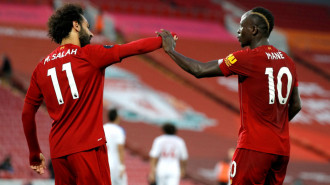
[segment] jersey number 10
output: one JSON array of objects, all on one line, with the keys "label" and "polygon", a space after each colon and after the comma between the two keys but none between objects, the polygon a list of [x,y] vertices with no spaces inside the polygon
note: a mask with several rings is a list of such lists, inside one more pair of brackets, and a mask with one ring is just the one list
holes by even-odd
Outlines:
[{"label": "jersey number 10", "polygon": [[[292,84],[292,76],[290,70],[286,67],[282,67],[279,71],[277,77],[277,91],[278,99],[280,104],[284,104],[286,103],[289,96],[291,84]],[[273,72],[273,68],[266,68],[265,74],[268,75],[269,94],[269,104],[274,104],[275,98],[275,89]],[[287,90],[286,95],[284,98],[282,95],[282,81],[281,81],[284,74],[286,74],[288,79],[287,86]]]},{"label": "jersey number 10", "polygon": [[[70,61],[69,63],[67,63],[63,64],[62,69],[62,71],[66,71],[66,73],[69,84],[73,99],[77,99],[79,98],[79,94],[77,88],[73,75]],[[61,91],[56,73],[56,71],[55,67],[48,70],[47,76],[51,76],[52,81],[56,96],[59,104],[63,104],[64,102]]]}]

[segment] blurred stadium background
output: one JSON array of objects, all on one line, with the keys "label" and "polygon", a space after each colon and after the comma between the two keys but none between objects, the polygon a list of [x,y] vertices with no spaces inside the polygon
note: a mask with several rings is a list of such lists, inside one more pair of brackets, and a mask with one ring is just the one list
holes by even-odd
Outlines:
[{"label": "blurred stadium background", "polygon": [[[262,6],[272,11],[275,17],[275,29],[271,38],[271,43],[290,54],[296,62],[300,91],[303,102],[303,109],[290,125],[291,141],[291,157],[284,185],[291,185],[298,181],[306,185],[317,185],[330,184],[330,23],[330,2],[326,0],[154,0],[92,0],[88,1],[32,0],[0,0],[0,67],[1,71],[0,92],[0,185],[32,185],[53,184],[49,171],[41,177],[30,170],[28,162],[28,150],[21,123],[21,113],[25,93],[28,87],[31,74],[37,63],[57,46],[47,36],[46,22],[55,8],[66,2],[81,3],[87,10],[85,15],[97,35],[91,40],[95,44],[103,44],[124,43],[144,37],[155,36],[155,31],[163,28],[176,32],[179,36],[177,50],[186,55],[202,61],[207,61],[222,58],[233,51],[241,49],[235,35],[242,12],[257,6]],[[237,86],[237,77],[204,79],[198,80],[182,71],[161,49],[152,53],[128,58],[107,69],[104,94],[104,110],[114,107],[119,108],[127,135],[126,152],[126,166],[130,185],[147,185],[147,174],[149,169],[148,155],[153,139],[161,133],[159,125],[165,121],[171,121],[179,127],[179,135],[185,139],[190,156],[187,169],[187,176],[180,184],[185,185],[216,185],[212,171],[216,163],[226,157],[228,148],[235,147],[240,122]],[[37,113],[38,135],[41,147],[48,160],[49,152],[48,136],[51,125],[51,121],[44,107]],[[103,16],[103,28],[96,24],[99,16]],[[12,168],[6,167],[6,159],[12,164]]]}]

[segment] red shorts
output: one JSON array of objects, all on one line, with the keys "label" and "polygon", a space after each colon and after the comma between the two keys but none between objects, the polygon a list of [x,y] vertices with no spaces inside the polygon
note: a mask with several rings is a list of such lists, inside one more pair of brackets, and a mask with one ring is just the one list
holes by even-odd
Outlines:
[{"label": "red shorts", "polygon": [[265,153],[252,150],[244,149],[236,149],[231,166],[230,179],[231,185],[282,185],[285,177],[287,167],[289,160],[289,156],[284,156],[272,154]]},{"label": "red shorts", "polygon": [[89,185],[93,184],[102,185],[111,185],[110,172],[107,153],[106,145],[102,145],[102,146],[89,150],[76,153],[66,156],[58,158],[52,159],[52,163],[54,171],[55,177],[55,185]]}]

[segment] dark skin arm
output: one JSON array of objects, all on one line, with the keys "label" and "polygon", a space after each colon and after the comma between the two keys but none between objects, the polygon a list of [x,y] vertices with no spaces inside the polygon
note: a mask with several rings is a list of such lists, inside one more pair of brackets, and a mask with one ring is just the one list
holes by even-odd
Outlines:
[{"label": "dark skin arm", "polygon": [[292,91],[292,95],[289,102],[289,107],[288,112],[289,116],[289,120],[290,122],[301,109],[302,105],[301,107],[301,102],[300,95],[298,89],[298,87],[294,87]]},{"label": "dark skin arm", "polygon": [[[224,76],[220,68],[219,69],[218,61],[216,60],[211,61],[204,63],[187,57],[175,51],[176,42],[177,38],[173,38],[173,37],[169,31],[165,30],[162,29],[160,33],[158,31],[158,33],[162,38],[162,45],[164,50],[182,69],[198,78],[211,77],[220,76]],[[298,87],[294,87],[292,93],[293,93],[289,103],[289,121],[293,119],[296,114],[301,110],[301,102]]]},{"label": "dark skin arm", "polygon": [[150,169],[149,178],[149,182],[155,182],[156,178],[156,167],[158,162],[158,158],[152,158],[154,157],[150,158]]},{"label": "dark skin arm", "polygon": [[187,72],[193,75],[197,78],[211,77],[220,76],[224,76],[222,72],[219,67],[218,62],[217,60],[210,61],[205,63],[187,57],[175,51],[175,39],[169,31],[165,30],[160,30],[163,32],[158,33],[162,38],[162,45],[164,50],[181,68]]},{"label": "dark skin arm", "polygon": [[184,178],[186,174],[186,172],[187,160],[180,160],[180,166],[181,178]]}]

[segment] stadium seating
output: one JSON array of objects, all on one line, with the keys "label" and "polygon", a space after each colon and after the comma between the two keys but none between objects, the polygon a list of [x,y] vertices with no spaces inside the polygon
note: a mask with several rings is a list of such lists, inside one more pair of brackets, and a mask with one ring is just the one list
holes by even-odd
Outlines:
[{"label": "stadium seating", "polygon": [[330,30],[329,18],[329,6],[324,6],[315,4],[284,1],[276,0],[251,0],[247,1],[243,0],[229,0],[244,9],[248,10],[257,6],[262,6],[271,10],[275,18],[275,25],[283,28],[287,28],[305,30],[316,30],[326,32]]},{"label": "stadium seating", "polygon": [[[10,155],[12,158],[12,163],[14,171],[11,178],[49,178],[48,172],[46,175],[39,177],[36,173],[32,173],[29,166],[28,157],[28,149],[23,131],[21,119],[21,113],[24,99],[22,94],[16,90],[12,89],[8,86],[0,85],[0,100],[1,104],[0,109],[0,131],[1,129],[0,140],[1,143],[0,148],[0,161],[2,161],[5,156]],[[37,115],[36,119],[38,123],[37,125],[39,142],[41,148],[47,159],[49,159],[49,151],[48,136],[50,129],[51,125],[51,121],[45,110],[41,109]]]},{"label": "stadium seating", "polygon": [[210,20],[219,22],[223,22],[223,11],[221,7],[213,4],[210,0],[203,1],[197,0],[190,1],[180,0],[119,0],[112,1],[98,0],[94,0],[93,3],[104,10],[111,12],[121,12],[137,14],[149,15],[160,16],[173,17],[190,18],[206,20]]},{"label": "stadium seating", "polygon": [[0,2],[3,3],[17,4],[30,5],[46,5],[51,6],[53,1],[54,0],[1,0]]}]

